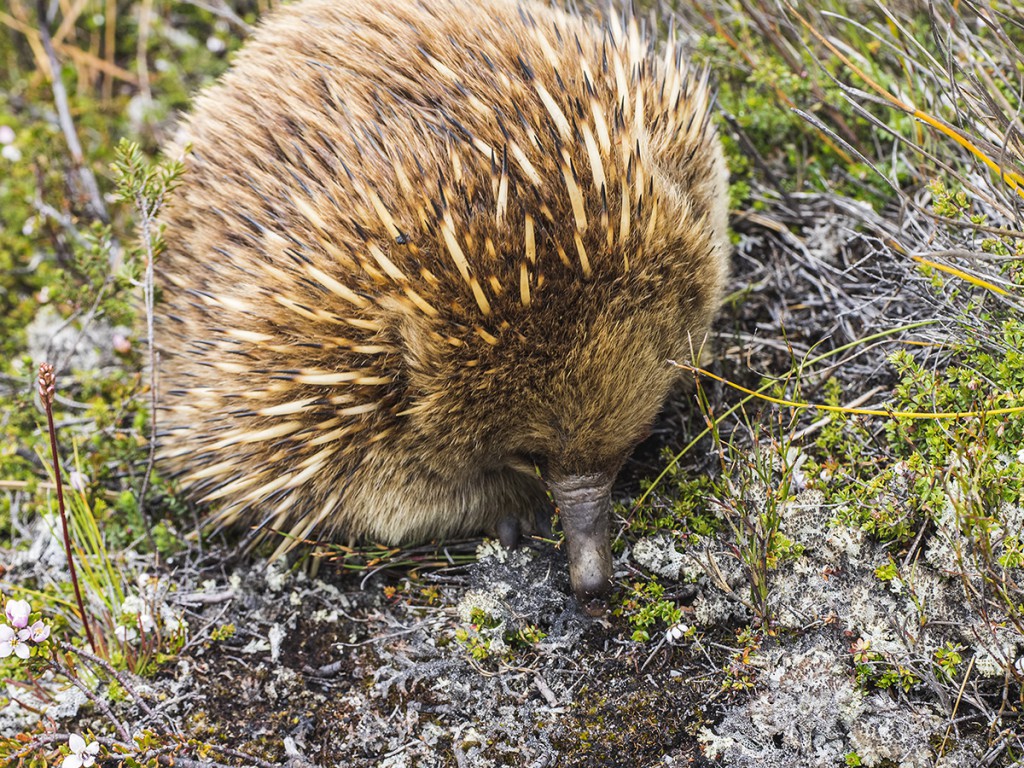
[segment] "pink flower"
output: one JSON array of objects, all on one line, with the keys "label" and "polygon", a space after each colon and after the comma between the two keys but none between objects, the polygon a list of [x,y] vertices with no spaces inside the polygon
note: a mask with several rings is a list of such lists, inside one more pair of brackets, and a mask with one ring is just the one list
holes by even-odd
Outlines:
[{"label": "pink flower", "polygon": [[26,641],[31,637],[31,632],[25,628],[17,632],[8,625],[0,625],[0,658],[4,658],[13,654],[23,660],[28,659],[30,654],[30,649]]},{"label": "pink flower", "polygon": [[41,620],[36,620],[28,629],[31,633],[31,638],[33,642],[40,643],[48,637],[50,633],[50,628]]},{"label": "pink flower", "polygon": [[118,333],[115,333],[112,338],[112,345],[115,352],[119,354],[126,355],[131,352],[132,346],[131,340],[122,334]]},{"label": "pink flower", "polygon": [[871,650],[871,642],[863,638],[859,638],[850,646],[850,652],[853,654],[854,662],[858,664],[865,664],[870,662],[874,654]]},{"label": "pink flower", "polygon": [[21,600],[8,600],[6,606],[6,615],[7,619],[14,628],[20,629],[25,628],[28,624],[29,615],[31,611],[31,606],[27,601]]}]

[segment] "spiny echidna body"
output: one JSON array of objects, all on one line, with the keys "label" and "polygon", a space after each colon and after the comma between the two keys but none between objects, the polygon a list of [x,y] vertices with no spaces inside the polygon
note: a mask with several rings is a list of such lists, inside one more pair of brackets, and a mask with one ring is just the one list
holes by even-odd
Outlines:
[{"label": "spiny echidna body", "polygon": [[498,0],[307,0],[278,11],[259,29],[222,80],[200,97],[183,133],[190,145],[183,184],[168,209],[158,337],[161,341],[162,459],[197,499],[220,504],[217,519],[286,532],[285,543],[315,535],[403,542],[525,526],[550,513],[545,483],[560,507],[573,588],[581,598],[602,595],[610,585],[610,485],[630,450],[649,428],[677,376],[666,360],[692,358],[720,300],[727,260],[726,171],[710,120],[706,80],[688,73],[675,43],[659,54],[634,21],[611,18],[602,24],[539,3]]}]

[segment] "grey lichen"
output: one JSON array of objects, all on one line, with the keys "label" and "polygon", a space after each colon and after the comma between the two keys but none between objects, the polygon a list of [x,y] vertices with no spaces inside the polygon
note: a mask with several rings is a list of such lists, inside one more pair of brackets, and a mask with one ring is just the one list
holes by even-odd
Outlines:
[{"label": "grey lichen", "polygon": [[703,730],[701,737],[709,756],[721,757],[725,764],[737,768],[809,768],[835,764],[848,751],[846,738],[850,728],[864,710],[863,695],[856,690],[835,649],[822,639],[815,639],[798,650],[778,647],[764,654],[757,663],[763,668],[765,690],[745,704],[730,711],[717,727]]},{"label": "grey lichen", "polygon": [[[794,768],[841,764],[851,754],[864,766],[933,767],[949,720],[938,708],[941,702],[955,700],[962,675],[1003,676],[1020,655],[1022,636],[1015,626],[991,604],[987,622],[971,617],[971,601],[977,599],[978,582],[960,575],[970,547],[950,511],[937,521],[937,535],[923,539],[916,557],[895,558],[892,548],[839,521],[836,509],[825,507],[821,493],[805,491],[778,506],[780,533],[803,548],[799,555],[781,558],[768,570],[770,626],[783,632],[764,637],[747,662],[756,693],[748,701],[728,709],[720,723],[701,732],[706,752],[732,768]],[[692,618],[697,627],[709,631],[727,621],[751,622],[752,615],[736,609],[750,593],[750,565],[740,561],[741,551],[730,545],[734,530],[726,530],[695,545],[681,546],[681,570],[702,567]],[[1007,539],[1016,509],[1000,510],[1003,524],[991,533],[995,547]],[[978,746],[968,738],[957,754],[974,754]],[[659,562],[642,549],[640,556],[654,572]],[[755,496],[749,508],[763,510],[764,493]],[[959,766],[949,744],[945,764]]]},{"label": "grey lichen", "polygon": [[866,695],[855,686],[838,644],[821,635],[802,642],[795,648],[778,646],[764,653],[758,663],[764,670],[763,691],[746,703],[731,710],[717,727],[703,730],[700,737],[709,756],[721,758],[730,768],[812,768],[842,764],[845,756],[855,750],[863,766],[877,766],[887,759],[901,768],[924,768],[933,764],[928,738],[944,721],[927,708],[912,710],[896,705],[885,695]]},{"label": "grey lichen", "polygon": [[686,558],[677,550],[674,540],[668,534],[657,534],[652,536],[645,537],[637,541],[632,548],[632,556],[637,563],[649,571],[664,578],[690,580],[687,576],[696,574]]}]

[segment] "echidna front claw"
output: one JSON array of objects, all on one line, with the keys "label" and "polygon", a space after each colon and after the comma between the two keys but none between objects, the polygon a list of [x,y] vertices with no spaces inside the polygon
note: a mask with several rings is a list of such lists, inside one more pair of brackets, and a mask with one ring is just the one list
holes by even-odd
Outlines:
[{"label": "echidna front claw", "polygon": [[610,543],[611,487],[614,477],[603,474],[590,475],[574,475],[555,479],[549,484],[560,511],[560,518],[567,544],[571,586],[576,596],[585,605],[607,593],[611,585],[611,550]]}]

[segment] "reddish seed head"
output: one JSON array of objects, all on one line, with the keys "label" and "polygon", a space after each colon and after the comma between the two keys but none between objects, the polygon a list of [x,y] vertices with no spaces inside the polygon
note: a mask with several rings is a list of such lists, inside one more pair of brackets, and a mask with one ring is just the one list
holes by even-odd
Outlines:
[{"label": "reddish seed head", "polygon": [[44,405],[51,405],[55,395],[55,384],[56,378],[53,366],[48,363],[42,363],[39,368],[38,381],[38,391],[40,398]]}]

